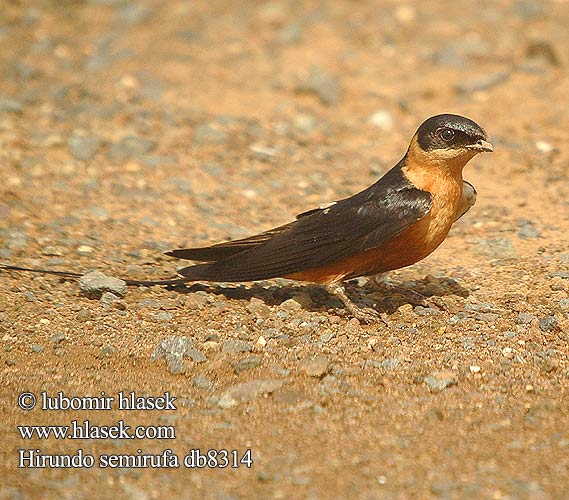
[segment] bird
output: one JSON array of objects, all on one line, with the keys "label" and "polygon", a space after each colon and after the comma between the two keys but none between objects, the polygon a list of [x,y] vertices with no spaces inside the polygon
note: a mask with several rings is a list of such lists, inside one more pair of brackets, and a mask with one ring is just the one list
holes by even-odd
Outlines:
[{"label": "bird", "polygon": [[453,224],[475,204],[477,192],[473,185],[463,179],[463,167],[479,153],[494,151],[484,129],[471,119],[455,114],[439,114],[426,119],[417,129],[404,156],[374,184],[353,195],[301,213],[290,223],[244,238],[202,247],[178,249],[166,252],[167,256],[198,262],[178,270],[178,279],[152,281],[126,280],[128,284],[171,284],[185,282],[250,282],[278,278],[322,284],[340,300],[352,315],[363,322],[370,322],[375,315],[359,307],[347,296],[342,282],[362,276],[376,276],[415,264],[431,254],[446,238]]}]

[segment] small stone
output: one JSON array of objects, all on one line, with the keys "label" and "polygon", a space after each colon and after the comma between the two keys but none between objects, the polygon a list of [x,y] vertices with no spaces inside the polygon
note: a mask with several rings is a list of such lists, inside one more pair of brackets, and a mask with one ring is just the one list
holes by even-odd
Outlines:
[{"label": "small stone", "polygon": [[174,316],[172,313],[165,311],[159,311],[151,317],[157,321],[166,322],[168,322],[172,320]]},{"label": "small stone", "polygon": [[256,380],[232,386],[223,393],[218,402],[219,407],[226,409],[234,406],[242,402],[252,401],[262,394],[269,394],[280,388],[284,384],[284,380],[274,379],[267,379],[263,380]]},{"label": "small stone", "polygon": [[283,27],[278,33],[277,38],[278,42],[284,44],[295,44],[301,41],[302,35],[303,30],[301,24],[295,22]]},{"label": "small stone", "polygon": [[313,66],[308,76],[305,80],[298,84],[296,90],[302,93],[315,93],[323,104],[328,106],[338,104],[342,94],[339,77],[333,74],[328,72],[317,66]]},{"label": "small stone", "polygon": [[314,377],[320,378],[328,372],[330,365],[329,361],[327,357],[323,355],[319,355],[315,357],[310,359],[306,359],[300,362],[299,369],[309,376]]},{"label": "small stone", "polygon": [[516,321],[519,324],[528,324],[532,322],[532,321],[536,319],[536,316],[532,314],[522,312],[518,314]]},{"label": "small stone", "polygon": [[334,332],[329,332],[325,333],[320,336],[320,340],[322,343],[326,343],[332,340],[336,335],[336,333]]},{"label": "small stone", "polygon": [[234,369],[237,374],[247,370],[253,369],[261,365],[261,361],[260,357],[256,356],[249,356],[234,364]]},{"label": "small stone", "polygon": [[385,370],[393,370],[397,368],[401,365],[401,360],[398,358],[384,358],[380,363],[380,367],[384,369]]},{"label": "small stone", "polygon": [[472,78],[463,81],[456,85],[455,89],[457,93],[465,95],[488,90],[508,80],[511,75],[510,71],[499,71],[490,74]]},{"label": "small stone", "polygon": [[146,21],[152,13],[151,9],[146,5],[139,3],[127,3],[121,6],[120,10],[118,11],[116,21],[118,25],[137,25]]},{"label": "small stone", "polygon": [[49,338],[49,341],[55,344],[57,344],[63,342],[66,338],[64,333],[56,333]]},{"label": "small stone", "polygon": [[193,362],[198,363],[202,363],[207,361],[207,358],[202,352],[195,348],[190,348],[185,351],[185,356],[189,357]]},{"label": "small stone", "polygon": [[540,140],[535,143],[535,146],[538,152],[545,154],[548,154],[554,151],[555,147],[550,143],[546,141]]},{"label": "small stone", "polygon": [[93,271],[82,276],[79,280],[79,286],[83,293],[88,297],[93,298],[100,298],[104,292],[110,292],[118,296],[122,296],[126,295],[127,285],[125,281],[117,278],[107,276],[99,271]]},{"label": "small stone", "polygon": [[500,316],[498,314],[485,312],[484,313],[480,313],[476,315],[476,319],[486,322],[494,322],[499,319]]},{"label": "small stone", "polygon": [[31,351],[38,354],[43,352],[44,351],[44,347],[38,344],[32,344],[30,347]]},{"label": "small stone", "polygon": [[544,332],[549,332],[555,329],[558,325],[557,319],[553,316],[546,316],[548,317],[541,318],[539,319],[538,324],[540,329]]},{"label": "small stone", "polygon": [[569,298],[564,298],[566,299],[561,299],[559,302],[559,306],[562,310],[566,311],[569,311]]},{"label": "small stone", "polygon": [[469,368],[471,373],[479,373],[481,371],[481,367],[476,365],[470,365],[470,367]]},{"label": "small stone", "polygon": [[246,352],[250,352],[252,350],[252,346],[250,342],[234,339],[230,339],[223,342],[221,350],[225,353],[232,354],[237,354]]},{"label": "small stone", "polygon": [[228,139],[228,136],[226,132],[222,130],[217,128],[210,124],[200,124],[195,128],[193,136],[193,140],[198,143],[203,144],[218,145],[222,145],[226,143]]},{"label": "small stone", "polygon": [[174,375],[176,375],[184,373],[186,369],[183,359],[183,356],[177,353],[173,353],[171,354],[167,354],[164,356],[165,358],[168,372]]},{"label": "small stone", "polygon": [[203,390],[212,390],[214,387],[214,385],[206,376],[202,375],[195,375],[197,376],[192,377],[190,381],[190,383],[194,386]]},{"label": "small stone", "polygon": [[286,300],[279,305],[279,308],[288,311],[298,311],[302,310],[302,304],[293,298],[291,298]]},{"label": "small stone", "polygon": [[377,127],[383,131],[391,131],[393,128],[393,119],[391,113],[386,110],[379,110],[370,115],[368,122]]},{"label": "small stone", "polygon": [[441,311],[437,309],[429,307],[425,307],[418,305],[414,307],[413,311],[419,316],[431,316],[440,315]]},{"label": "small stone", "polygon": [[82,161],[91,161],[97,153],[101,145],[101,142],[99,138],[94,136],[71,136],[68,141],[68,148],[75,159]]},{"label": "small stone", "polygon": [[424,381],[429,388],[432,393],[439,392],[450,386],[458,384],[458,379],[456,373],[451,370],[434,371],[428,376],[424,378]]},{"label": "small stone", "polygon": [[246,307],[249,312],[257,316],[264,317],[268,316],[270,312],[270,308],[261,300],[256,297],[251,298],[249,303]]},{"label": "small stone", "polygon": [[256,346],[263,348],[267,345],[267,341],[262,335],[257,339]]},{"label": "small stone", "polygon": [[180,374],[185,372],[185,365],[183,359],[192,348],[193,347],[193,343],[192,339],[184,336],[173,336],[162,340],[156,347],[151,356],[151,361],[155,362],[160,359],[164,358],[166,362],[168,371],[172,374]]},{"label": "small stone", "polygon": [[107,153],[108,158],[114,163],[123,163],[131,159],[135,159],[153,151],[156,147],[156,142],[153,140],[137,136],[126,136],[117,143],[111,145]]},{"label": "small stone", "polygon": [[114,304],[118,299],[116,295],[111,292],[103,292],[99,300],[99,302],[103,307],[108,308],[112,307]]},{"label": "small stone", "polygon": [[23,110],[23,106],[22,102],[14,99],[0,97],[0,112],[9,113],[21,113]]},{"label": "small stone", "polygon": [[81,255],[89,255],[94,252],[94,248],[87,245],[79,245],[81,246],[77,247],[76,252]]},{"label": "small stone", "polygon": [[535,239],[541,236],[539,231],[535,227],[533,223],[529,220],[525,219],[518,220],[518,225],[521,228],[518,233],[518,237],[522,239]]}]

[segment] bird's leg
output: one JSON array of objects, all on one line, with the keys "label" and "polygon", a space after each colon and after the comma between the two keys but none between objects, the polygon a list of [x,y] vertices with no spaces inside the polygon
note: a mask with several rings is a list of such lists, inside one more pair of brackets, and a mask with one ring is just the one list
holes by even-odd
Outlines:
[{"label": "bird's leg", "polygon": [[380,321],[387,325],[387,323],[375,310],[368,308],[360,308],[348,297],[343,286],[339,283],[326,284],[326,288],[329,292],[337,297],[344,305],[354,318],[358,319],[361,323],[371,323]]},{"label": "bird's leg", "polygon": [[446,306],[414,290],[395,284],[389,280],[386,273],[378,273],[380,274],[373,275],[369,277],[369,283],[375,288],[385,288],[388,290],[396,291],[416,299],[411,303],[414,305],[419,305],[425,307],[430,307],[431,304],[435,306],[439,309],[446,310]]}]

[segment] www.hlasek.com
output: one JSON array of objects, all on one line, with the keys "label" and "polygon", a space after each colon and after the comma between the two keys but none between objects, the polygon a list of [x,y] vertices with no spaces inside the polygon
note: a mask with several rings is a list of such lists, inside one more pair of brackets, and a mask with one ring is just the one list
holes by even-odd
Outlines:
[{"label": "www.hlasek.com", "polygon": [[[229,468],[252,467],[253,463],[252,453],[249,448],[244,451],[223,449],[190,449],[182,455],[176,454],[170,447],[157,454],[146,453],[139,449],[133,454],[105,454],[93,455],[79,448],[72,453],[54,454],[47,454],[36,448],[18,449],[18,468],[90,468],[96,466],[100,468]],[[62,392],[53,397],[42,391],[39,400],[34,393],[24,392],[18,396],[18,406],[27,412],[39,406],[44,411],[76,410],[105,411],[116,409],[130,411],[163,411],[176,410],[175,399],[168,391],[159,397],[149,396],[142,397],[133,392],[126,394],[120,391],[116,397],[107,395],[102,391],[100,396],[68,397]],[[68,425],[21,425],[17,427],[21,438],[25,440],[37,439],[80,440],[95,439],[132,440],[137,439],[160,440],[173,440],[177,437],[175,427],[170,425],[157,426],[153,425],[130,427],[122,419],[111,425],[98,425],[87,419],[80,421],[76,419]]]}]

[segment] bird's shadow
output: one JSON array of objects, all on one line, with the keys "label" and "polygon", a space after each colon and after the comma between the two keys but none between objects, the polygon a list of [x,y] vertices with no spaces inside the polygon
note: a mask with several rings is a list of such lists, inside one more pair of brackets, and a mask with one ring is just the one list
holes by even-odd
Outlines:
[{"label": "bird's shadow", "polygon": [[[402,285],[376,285],[369,281],[363,284],[358,280],[352,280],[345,283],[346,292],[350,299],[360,307],[371,307],[379,313],[391,314],[404,304],[418,305],[429,305],[424,302],[432,298],[455,295],[465,298],[470,295],[469,290],[452,278],[427,276],[420,280],[406,283]],[[302,297],[301,303],[304,310],[314,312],[332,309],[344,309],[341,301],[327,290],[324,286],[316,284],[300,284],[296,282],[288,281],[282,285],[271,282],[263,282],[247,285],[243,284],[229,285],[195,283],[190,285],[174,285],[169,288],[183,294],[203,291],[230,299],[249,300],[256,297],[269,306],[278,306],[288,299]]]}]

